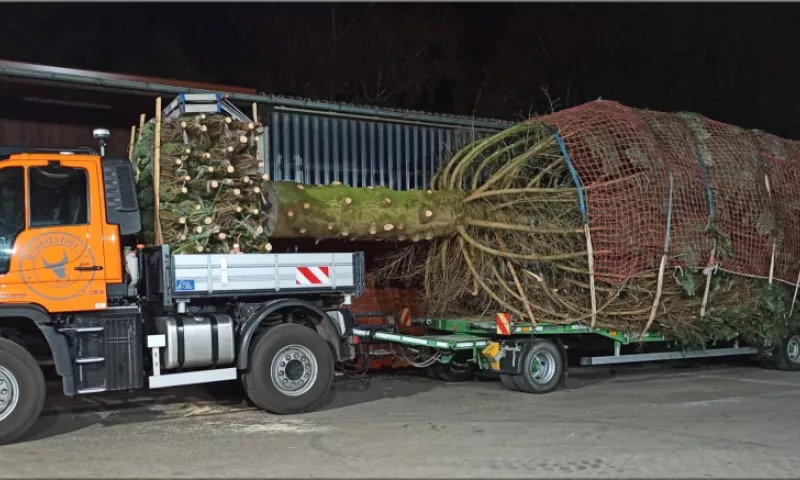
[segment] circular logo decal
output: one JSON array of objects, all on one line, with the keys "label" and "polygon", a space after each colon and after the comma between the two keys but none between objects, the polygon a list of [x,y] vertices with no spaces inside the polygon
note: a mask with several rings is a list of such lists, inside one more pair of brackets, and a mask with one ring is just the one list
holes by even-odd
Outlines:
[{"label": "circular logo decal", "polygon": [[95,277],[95,271],[89,270],[76,270],[77,266],[90,267],[95,265],[95,258],[85,242],[76,236],[68,233],[48,233],[37,236],[27,243],[20,252],[19,269],[23,279],[23,283],[33,292],[45,298],[52,300],[67,300],[83,294]]}]

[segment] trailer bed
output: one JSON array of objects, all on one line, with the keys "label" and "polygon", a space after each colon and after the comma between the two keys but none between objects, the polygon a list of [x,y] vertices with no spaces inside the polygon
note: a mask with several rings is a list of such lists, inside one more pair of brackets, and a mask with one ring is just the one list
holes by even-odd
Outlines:
[{"label": "trailer bed", "polygon": [[[410,319],[409,324],[427,327],[427,335],[416,335],[406,334],[389,325],[374,326],[361,324],[353,330],[353,334],[366,340],[394,343],[416,348],[424,347],[443,352],[474,351],[474,359],[480,359],[482,350],[494,343],[525,341],[537,336],[543,338],[556,335],[598,335],[612,341],[612,350],[609,355],[581,357],[581,365],[604,365],[744,355],[753,355],[759,353],[757,349],[740,345],[734,337],[728,345],[689,350],[675,347],[670,340],[657,332],[649,332],[643,335],[637,332],[624,332],[590,327],[576,323],[570,325],[534,324],[526,322],[510,323],[502,330],[496,322],[490,322],[483,318],[423,318]],[[622,347],[640,343],[662,344],[661,351],[641,353],[622,353]]]}]

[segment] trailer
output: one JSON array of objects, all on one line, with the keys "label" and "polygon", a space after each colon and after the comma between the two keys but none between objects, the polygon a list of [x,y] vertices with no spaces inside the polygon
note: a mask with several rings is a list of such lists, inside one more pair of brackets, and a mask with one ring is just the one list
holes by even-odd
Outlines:
[{"label": "trailer", "polygon": [[[402,354],[411,365],[426,369],[431,377],[450,382],[467,381],[478,371],[497,373],[504,387],[510,390],[531,393],[547,393],[556,390],[566,377],[573,351],[578,355],[573,359],[583,366],[600,366],[720,357],[757,356],[767,365],[783,370],[800,371],[800,334],[792,334],[767,352],[741,344],[736,338],[700,349],[687,349],[677,346],[672,340],[657,332],[637,333],[594,328],[578,323],[569,325],[535,324],[527,322],[514,322],[509,313],[498,313],[493,320],[485,318],[437,318],[419,317],[407,320],[403,325],[358,325],[353,329],[354,343],[386,342],[402,346]],[[425,335],[403,334],[403,326],[424,326],[427,331]],[[407,308],[401,316],[407,316]]]}]

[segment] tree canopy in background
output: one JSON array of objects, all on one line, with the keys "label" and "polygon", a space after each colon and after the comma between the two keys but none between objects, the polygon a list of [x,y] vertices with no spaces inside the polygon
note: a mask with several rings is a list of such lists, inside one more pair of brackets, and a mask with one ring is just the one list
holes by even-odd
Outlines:
[{"label": "tree canopy in background", "polygon": [[799,10],[784,4],[381,4],[271,4],[205,3],[187,4],[6,4],[0,6],[0,58],[64,66],[248,86],[267,93],[439,112],[515,119],[604,97],[636,107],[668,111],[691,110],[724,122],[765,130],[790,138],[800,138],[800,120],[790,114],[800,104],[800,67],[794,48],[800,43]]}]

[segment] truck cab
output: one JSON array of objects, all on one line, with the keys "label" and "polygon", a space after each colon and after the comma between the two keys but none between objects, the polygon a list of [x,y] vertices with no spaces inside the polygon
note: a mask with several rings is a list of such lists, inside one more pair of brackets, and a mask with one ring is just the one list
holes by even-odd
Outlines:
[{"label": "truck cab", "polygon": [[[362,253],[218,254],[172,255],[168,245],[139,246],[141,221],[133,169],[129,160],[109,158],[90,150],[7,149],[0,152],[0,444],[16,440],[34,424],[44,405],[45,381],[39,364],[52,361],[66,395],[91,395],[105,392],[240,380],[252,402],[277,415],[313,410],[328,394],[334,375],[334,363],[353,359],[352,318],[347,308],[352,297],[362,294],[364,283],[364,262]],[[295,280],[300,271],[317,273],[318,283]]]},{"label": "truck cab", "polygon": [[[108,286],[124,283],[121,233],[134,236],[139,229],[138,210],[135,205],[126,212],[121,210],[122,205],[107,205],[103,166],[98,156],[82,151],[22,153],[8,156],[0,162],[0,234],[0,274],[4,278],[0,290],[0,298],[4,306],[34,304],[53,314],[58,313],[106,309]],[[118,190],[119,179],[109,187]]]}]

